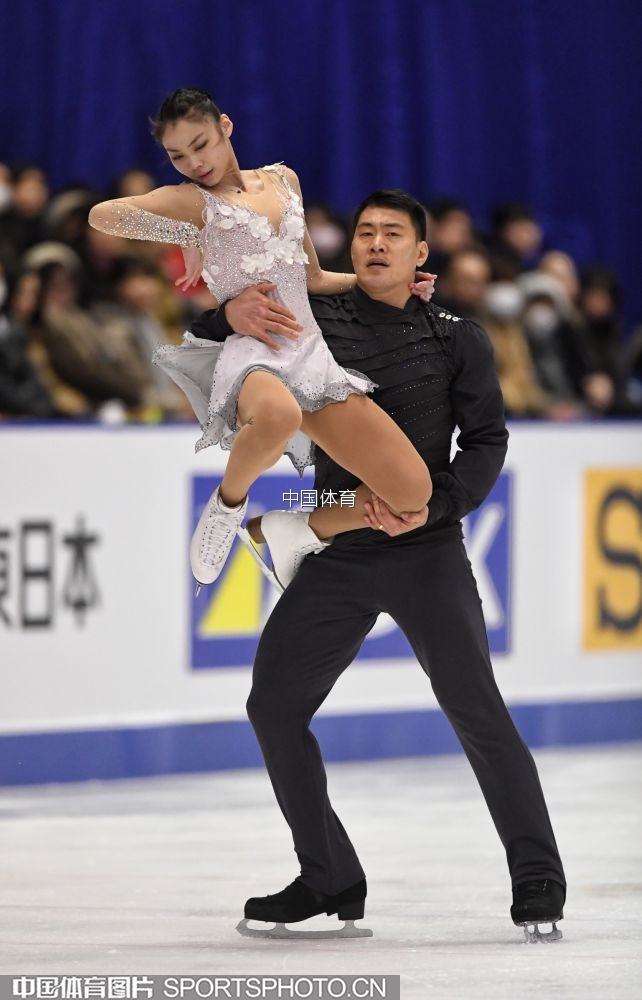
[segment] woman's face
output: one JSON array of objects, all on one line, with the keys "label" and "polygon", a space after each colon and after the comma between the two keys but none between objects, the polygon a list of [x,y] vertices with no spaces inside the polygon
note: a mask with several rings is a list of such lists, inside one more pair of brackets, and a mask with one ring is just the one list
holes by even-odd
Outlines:
[{"label": "woman's face", "polygon": [[229,168],[232,152],[229,138],[233,125],[227,116],[223,115],[218,125],[210,116],[198,120],[182,119],[166,127],[162,142],[172,163],[179,172],[190,179],[204,186],[214,186],[220,182]]}]

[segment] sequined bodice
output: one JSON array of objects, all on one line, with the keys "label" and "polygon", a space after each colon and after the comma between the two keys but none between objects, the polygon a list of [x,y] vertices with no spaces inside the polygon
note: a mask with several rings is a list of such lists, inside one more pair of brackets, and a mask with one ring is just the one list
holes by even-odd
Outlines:
[{"label": "sequined bodice", "polygon": [[303,208],[300,198],[284,179],[277,164],[263,169],[278,171],[285,191],[284,203],[278,231],[276,231],[267,217],[246,206],[224,200],[199,186],[205,202],[203,217],[205,225],[202,235],[204,256],[202,276],[213,295],[221,302],[233,297],[247,287],[262,281],[270,281],[277,285],[279,299],[292,310],[305,328],[318,328],[310,309],[307,292],[305,264],[309,261],[303,247],[305,228]]}]

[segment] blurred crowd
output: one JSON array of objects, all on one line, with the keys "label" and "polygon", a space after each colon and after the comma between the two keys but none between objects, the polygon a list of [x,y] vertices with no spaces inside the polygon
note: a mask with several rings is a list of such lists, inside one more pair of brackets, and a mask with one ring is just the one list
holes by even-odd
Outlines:
[{"label": "blurred crowd", "polygon": [[[453,314],[478,321],[490,335],[507,414],[514,418],[535,418],[560,421],[597,417],[642,415],[642,326],[625,335],[620,322],[620,291],[616,275],[601,263],[579,271],[569,254],[548,246],[545,232],[528,208],[515,202],[497,205],[492,212],[490,232],[479,232],[466,205],[449,197],[427,202],[429,257],[423,269],[438,274],[433,302]],[[342,270],[350,268],[348,228],[344,220],[321,205],[307,209],[308,228],[324,268]]]},{"label": "blurred crowd", "polygon": [[[85,184],[73,184],[53,196],[45,172],[35,164],[0,165],[0,420],[21,418],[153,422],[195,419],[184,393],[149,359],[160,343],[179,343],[191,321],[215,303],[203,282],[184,294],[174,284],[184,271],[181,248],[108,236],[87,224],[88,210],[100,200],[145,194],[157,184],[145,169],[128,169],[108,192],[97,192]],[[602,264],[579,271],[570,256],[547,245],[545,232],[525,206],[510,203],[495,208],[489,233],[479,233],[465,204],[445,198],[427,204],[430,251],[426,269],[439,274],[433,302],[454,314],[479,320],[491,338],[508,416],[563,421],[592,417],[642,415],[642,326],[625,336],[620,323],[620,292],[616,276]],[[323,268],[350,271],[349,222],[324,205],[309,205],[306,211],[307,225]]]}]

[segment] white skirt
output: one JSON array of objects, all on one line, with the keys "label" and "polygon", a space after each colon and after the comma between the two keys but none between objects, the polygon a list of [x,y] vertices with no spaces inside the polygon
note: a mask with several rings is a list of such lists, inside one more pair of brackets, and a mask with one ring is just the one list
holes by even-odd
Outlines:
[{"label": "white skirt", "polygon": [[[238,431],[237,422],[238,397],[243,381],[252,370],[264,370],[276,374],[292,394],[303,411],[313,412],[331,403],[345,400],[352,393],[365,394],[377,388],[377,384],[359,372],[341,367],[334,359],[319,331],[306,331],[295,341],[282,338],[280,352],[249,336],[231,335],[222,343],[194,337],[190,332],[184,333],[182,345],[162,345],[153,353],[152,362],[164,370],[188,397],[203,432],[195,447],[196,452],[215,444],[226,450],[230,449]],[[314,464],[314,444],[307,435],[298,430],[289,440],[284,451],[302,477],[307,467]]]}]

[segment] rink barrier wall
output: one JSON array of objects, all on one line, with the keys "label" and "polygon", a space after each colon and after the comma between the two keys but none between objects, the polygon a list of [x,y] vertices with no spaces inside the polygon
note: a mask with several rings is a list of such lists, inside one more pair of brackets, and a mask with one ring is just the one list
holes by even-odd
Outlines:
[{"label": "rink barrier wall", "polygon": [[[263,766],[263,758],[249,721],[224,722],[106,730],[0,735],[0,786],[130,778],[229,770]],[[311,724],[326,762],[357,761],[448,754],[464,752],[442,711],[320,716]],[[642,698],[616,701],[564,703],[513,706],[508,709],[519,732],[531,749],[587,744],[639,741],[642,730]]]},{"label": "rink barrier wall", "polygon": [[[218,582],[195,599],[187,557],[189,540],[203,504],[221,476],[227,456],[212,447],[194,455],[198,428],[192,425],[102,427],[94,424],[6,424],[0,427],[0,666],[0,784],[13,785],[209,771],[258,766],[263,763],[245,712],[257,640],[277,597],[238,542]],[[566,427],[533,423],[512,423],[506,465],[486,502],[463,521],[464,540],[480,593],[495,677],[520,731],[530,747],[642,740],[642,423],[597,422]],[[313,722],[327,760],[338,761],[460,752],[459,745],[404,637],[389,616],[381,614],[354,663],[342,676]],[[311,489],[312,477],[299,478],[286,458],[253,486],[249,516],[281,504],[284,492]]]}]

